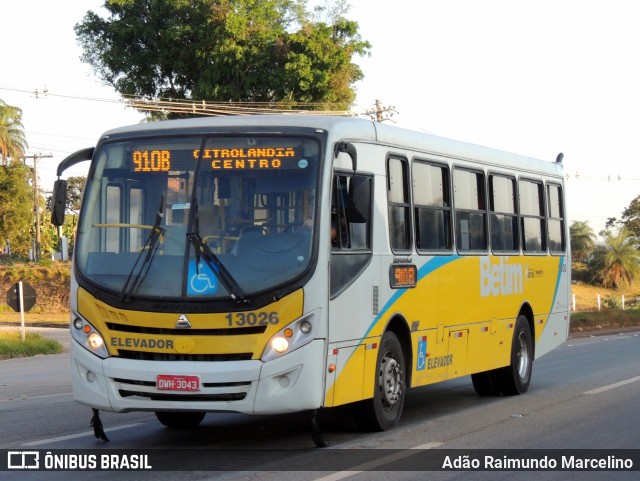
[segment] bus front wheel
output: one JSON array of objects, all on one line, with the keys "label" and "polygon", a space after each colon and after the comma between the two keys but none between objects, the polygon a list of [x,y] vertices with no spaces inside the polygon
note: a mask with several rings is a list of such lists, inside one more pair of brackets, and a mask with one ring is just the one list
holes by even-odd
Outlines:
[{"label": "bus front wheel", "polygon": [[158,411],[160,412],[155,412],[155,414],[160,423],[169,428],[186,429],[196,428],[204,418],[206,414],[205,412],[170,412]]},{"label": "bus front wheel", "polygon": [[355,404],[353,412],[357,423],[362,428],[373,431],[380,431],[389,429],[397,425],[401,416],[406,392],[405,361],[401,344],[394,332],[387,331],[382,338],[378,352],[374,386],[374,394],[372,399],[365,400]]}]

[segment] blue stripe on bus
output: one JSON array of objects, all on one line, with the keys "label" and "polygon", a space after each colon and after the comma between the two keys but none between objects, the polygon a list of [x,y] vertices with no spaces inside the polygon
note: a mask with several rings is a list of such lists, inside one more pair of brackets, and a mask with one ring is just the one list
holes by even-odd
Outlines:
[{"label": "blue stripe on bus", "polygon": [[562,278],[564,261],[565,261],[565,256],[560,256],[559,259],[558,274],[557,276],[555,289],[553,299],[549,311],[550,314],[554,312],[554,308],[557,296],[559,291],[560,283]]},{"label": "blue stripe on bus", "polygon": [[[438,269],[462,257],[458,255],[452,255],[450,256],[442,256],[434,257],[424,264],[418,271],[418,282]],[[397,300],[409,290],[408,288],[404,288],[398,290],[387,302],[383,307],[379,313],[374,319],[363,336],[363,340],[367,338],[369,334],[377,323],[397,301]]]}]

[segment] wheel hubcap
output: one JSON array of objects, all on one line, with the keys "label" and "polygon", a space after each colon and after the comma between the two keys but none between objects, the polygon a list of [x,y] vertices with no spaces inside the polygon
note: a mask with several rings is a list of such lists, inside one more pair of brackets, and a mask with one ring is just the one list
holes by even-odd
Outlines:
[{"label": "wheel hubcap", "polygon": [[384,406],[388,408],[393,407],[400,397],[402,393],[402,372],[400,364],[388,353],[386,353],[382,360],[379,378],[380,387],[382,395],[382,401]]},{"label": "wheel hubcap", "polygon": [[519,344],[519,349],[517,355],[518,359],[517,364],[519,377],[525,380],[528,375],[529,367],[529,349],[526,337],[522,332],[518,338]]}]

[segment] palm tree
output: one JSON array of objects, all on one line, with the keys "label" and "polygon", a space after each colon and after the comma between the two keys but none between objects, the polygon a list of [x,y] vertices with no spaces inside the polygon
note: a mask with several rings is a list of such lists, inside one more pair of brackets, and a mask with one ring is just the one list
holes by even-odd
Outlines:
[{"label": "palm tree", "polygon": [[6,165],[8,159],[16,160],[23,156],[28,146],[26,140],[24,132],[24,128],[21,122],[22,113],[20,109],[6,104],[4,101],[0,100],[0,161],[2,165]]},{"label": "palm tree", "polygon": [[590,264],[590,270],[594,281],[601,283],[603,287],[617,289],[622,287],[626,284],[633,284],[640,273],[640,259],[639,242],[628,229],[620,229],[617,234],[607,231],[603,235],[605,243],[594,250],[592,262]]},{"label": "palm tree", "polygon": [[588,257],[593,251],[595,249],[596,241],[596,236],[592,228],[588,225],[588,221],[573,221],[570,227],[570,243],[572,256],[572,260],[585,262]]}]

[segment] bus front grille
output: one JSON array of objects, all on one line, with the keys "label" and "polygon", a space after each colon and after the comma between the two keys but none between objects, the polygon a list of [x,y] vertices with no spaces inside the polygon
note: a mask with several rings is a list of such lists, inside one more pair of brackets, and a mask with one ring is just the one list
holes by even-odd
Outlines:
[{"label": "bus front grille", "polygon": [[168,353],[160,353],[141,351],[123,350],[119,348],[117,357],[134,360],[151,361],[185,361],[208,362],[216,362],[243,361],[252,359],[252,353],[211,354],[190,354]]},{"label": "bus front grille", "polygon": [[210,394],[198,394],[194,395],[176,394],[163,394],[151,393],[140,391],[126,390],[122,389],[118,391],[121,397],[135,397],[161,401],[194,401],[198,402],[223,401],[238,401],[242,400],[246,397],[246,393],[232,393]]},{"label": "bus front grille", "polygon": [[141,334],[187,336],[226,336],[262,334],[266,331],[267,327],[266,325],[231,328],[194,329],[176,329],[147,327],[108,322],[106,324],[108,329],[112,331],[135,333]]}]

